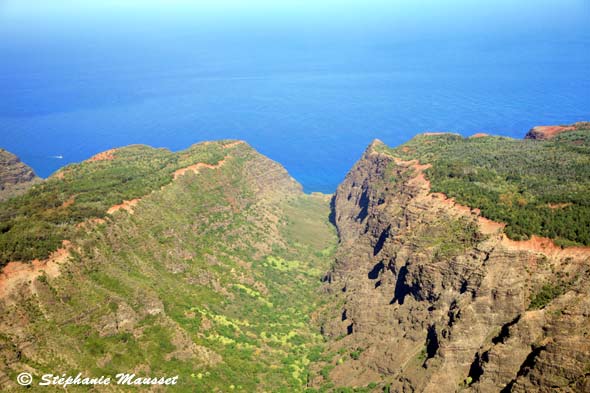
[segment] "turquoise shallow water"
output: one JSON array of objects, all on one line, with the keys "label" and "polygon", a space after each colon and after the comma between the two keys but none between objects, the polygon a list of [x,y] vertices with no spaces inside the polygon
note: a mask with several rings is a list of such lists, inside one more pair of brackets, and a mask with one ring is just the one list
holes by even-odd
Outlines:
[{"label": "turquoise shallow water", "polygon": [[[136,23],[106,30],[107,17],[74,22],[71,17],[60,24],[40,17],[15,16],[0,31],[0,146],[16,153],[43,177],[70,162],[80,161],[100,151],[117,146],[140,143],[177,150],[206,139],[243,138],[266,155],[282,163],[307,191],[332,192],[374,137],[394,146],[423,131],[451,131],[469,135],[479,131],[521,138],[532,125],[561,124],[590,119],[590,29],[584,21],[585,8],[553,17],[569,18],[567,27],[492,26],[455,28],[452,24],[404,28],[383,23],[373,28],[357,21],[350,26],[317,23],[302,29],[295,23],[269,23],[264,17],[228,29],[222,23],[193,24],[191,18],[160,20],[151,26],[152,14]],[[358,16],[370,21],[371,14]]]}]

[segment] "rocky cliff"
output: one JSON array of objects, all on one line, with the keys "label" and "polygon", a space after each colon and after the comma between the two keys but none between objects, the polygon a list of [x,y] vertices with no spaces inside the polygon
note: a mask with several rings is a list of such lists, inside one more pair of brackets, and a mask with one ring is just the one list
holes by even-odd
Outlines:
[{"label": "rocky cliff", "polygon": [[[345,355],[328,363],[323,381],[318,377],[316,385],[329,380],[338,386],[363,386],[372,381],[390,391],[403,392],[468,392],[590,391],[590,247],[560,248],[550,240],[534,236],[522,241],[510,240],[504,232],[504,225],[484,218],[479,210],[460,205],[440,193],[433,193],[424,172],[432,168],[415,160],[404,160],[387,150],[381,142],[375,141],[348,174],[334,196],[334,218],[340,239],[335,266],[326,277],[326,290],[331,293],[338,308],[324,320],[324,332],[330,339],[333,352]],[[436,145],[437,140],[428,140],[427,144]]]},{"label": "rocky cliff", "polygon": [[137,145],[105,151],[81,163],[69,165],[26,193],[0,203],[0,390],[19,389],[15,376],[26,370],[37,380],[45,373],[70,371],[92,377],[128,372],[144,375],[180,375],[175,391],[394,392],[590,392],[590,130],[587,124],[548,140],[519,140],[490,136],[463,138],[458,134],[436,133],[424,134],[393,150],[377,140],[370,145],[331,198],[324,195],[306,195],[283,167],[263,156],[242,141],[205,142],[177,152]]},{"label": "rocky cliff", "polygon": [[18,195],[23,193],[34,184],[40,181],[31,168],[25,164],[21,162],[17,156],[3,149],[0,149],[0,201],[10,198],[12,196]]}]

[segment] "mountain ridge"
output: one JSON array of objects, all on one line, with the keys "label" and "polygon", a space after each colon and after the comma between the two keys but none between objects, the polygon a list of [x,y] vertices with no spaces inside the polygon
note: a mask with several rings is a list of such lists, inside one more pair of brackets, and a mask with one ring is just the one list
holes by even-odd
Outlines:
[{"label": "mountain ridge", "polygon": [[[0,298],[0,384],[4,388],[19,389],[15,382],[16,374],[26,369],[36,378],[47,372],[75,370],[91,376],[127,371],[140,375],[181,374],[176,391],[223,391],[232,385],[236,391],[268,390],[282,387],[287,391],[300,390],[305,384],[307,359],[322,348],[318,329],[310,316],[320,301],[319,285],[322,272],[328,268],[335,236],[328,222],[328,203],[323,196],[307,196],[282,167],[244,144],[230,146],[231,158],[215,168],[194,165],[205,157],[212,157],[211,166],[222,161],[218,154],[223,144],[199,144],[184,152],[186,161],[165,171],[168,184],[150,183],[150,189],[133,208],[133,214],[124,209],[75,223],[68,247],[69,255],[59,254],[59,275],[42,264],[33,276],[21,277]],[[142,152],[167,159],[166,153],[134,147],[129,151],[116,151],[114,160],[93,161],[89,164],[117,177],[111,165],[128,165],[120,154]],[[62,181],[79,182],[70,166]],[[190,168],[174,180],[173,174],[180,168]],[[92,169],[87,163],[77,167],[84,171]],[[26,270],[38,264],[17,264]]]},{"label": "mountain ridge", "polygon": [[[245,391],[367,392],[398,391],[443,392],[548,391],[586,391],[590,386],[586,370],[590,360],[590,247],[583,244],[588,184],[589,131],[583,127],[547,140],[522,140],[499,137],[465,138],[450,133],[422,134],[394,149],[374,139],[332,196],[303,193],[302,188],[281,165],[261,155],[243,141],[203,142],[176,153],[142,145],[106,150],[81,163],[66,166],[23,195],[1,203],[0,249],[5,257],[23,245],[38,245],[38,232],[7,236],[26,227],[59,228],[62,232],[24,263],[9,260],[0,274],[0,386],[18,390],[15,375],[25,369],[36,377],[57,368],[92,376],[132,370],[137,374],[181,373],[179,391]],[[541,216],[566,221],[573,232],[556,232],[555,238],[543,237],[544,226],[522,225]],[[559,183],[539,175],[554,174]],[[489,211],[490,202],[504,208]]]}]

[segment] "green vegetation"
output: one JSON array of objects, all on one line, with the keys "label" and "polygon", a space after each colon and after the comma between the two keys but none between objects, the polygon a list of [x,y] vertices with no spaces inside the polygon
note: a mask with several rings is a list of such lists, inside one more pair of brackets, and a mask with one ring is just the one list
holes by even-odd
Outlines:
[{"label": "green vegetation", "polygon": [[357,360],[359,359],[361,354],[363,351],[363,349],[362,348],[358,348],[355,350],[350,352],[350,356],[353,360]]},{"label": "green vegetation", "polygon": [[332,370],[333,370],[335,366],[333,365],[326,365],[320,372],[321,376],[326,380],[329,380],[329,375]]},{"label": "green vegetation", "polygon": [[423,164],[432,164],[431,168],[425,171],[433,192],[441,192],[468,206],[481,209],[482,215],[493,220],[506,223],[505,234],[516,240],[527,239],[534,234],[552,238],[560,245],[590,245],[590,129],[581,129],[564,133],[549,141],[521,140],[499,137],[465,138],[453,134],[433,135],[421,135],[396,148],[379,146],[380,151],[389,153],[406,160],[417,159]]},{"label": "green vegetation", "polygon": [[0,267],[11,261],[28,261],[36,258],[43,259],[62,245],[62,241],[74,236],[77,224],[90,218],[100,218],[105,216],[109,208],[124,201],[139,198],[171,182],[173,173],[177,169],[199,162],[214,164],[223,158],[225,153],[221,143],[214,143],[205,145],[196,145],[182,152],[174,153],[164,149],[156,149],[139,145],[118,149],[114,154],[114,159],[73,164],[60,170],[59,174],[36,186],[23,195],[0,203]]},{"label": "green vegetation", "polygon": [[[312,362],[323,358],[324,341],[314,314],[324,305],[320,290],[322,274],[329,269],[337,241],[335,230],[329,222],[329,202],[327,198],[286,191],[272,196],[278,185],[275,177],[266,187],[264,197],[259,196],[259,188],[270,163],[244,145],[222,150],[218,144],[208,144],[176,154],[139,147],[130,149],[162,157],[162,170],[138,179],[133,192],[124,193],[103,178],[106,191],[82,191],[83,177],[71,172],[63,180],[53,179],[45,189],[31,190],[43,200],[50,197],[49,188],[65,190],[56,200],[67,200],[72,195],[86,207],[89,199],[96,198],[97,211],[126,199],[143,196],[133,215],[119,212],[102,224],[76,228],[74,219],[65,223],[67,238],[73,243],[72,262],[63,265],[60,277],[44,275],[34,281],[35,295],[22,301],[17,308],[2,309],[0,322],[27,319],[26,332],[0,337],[0,347],[11,348],[21,334],[35,338],[33,360],[23,353],[14,367],[33,367],[35,378],[54,371],[95,376],[137,370],[143,375],[179,375],[179,384],[173,391],[249,392],[258,391],[289,392],[302,391],[306,388]],[[118,153],[114,161],[78,164],[89,177],[118,172],[118,165],[128,168],[131,163],[147,161],[140,157],[126,161]],[[221,153],[232,156],[218,169],[203,170],[197,175],[190,174],[170,183],[173,169],[204,161],[215,163],[222,157]],[[31,193],[10,203],[23,203],[27,210],[36,207]],[[32,222],[46,217],[47,209],[39,207]],[[13,220],[26,218],[23,207]],[[70,387],[71,391],[87,391],[81,388]]]},{"label": "green vegetation", "polygon": [[[58,277],[46,272],[33,279],[34,290],[15,307],[3,307],[0,319],[2,326],[15,326],[15,321],[27,321],[16,334],[0,334],[0,345],[7,353],[26,337],[35,337],[31,350],[8,354],[21,369],[34,369],[34,377],[57,370],[70,374],[108,375],[135,370],[155,375],[180,375],[177,391],[367,392],[376,389],[391,390],[381,382],[355,388],[335,387],[329,375],[338,364],[363,361],[363,349],[355,346],[327,352],[319,327],[324,309],[334,306],[333,297],[320,295],[320,279],[332,263],[337,243],[336,232],[329,222],[329,197],[281,190],[280,178],[264,176],[276,169],[245,144],[225,149],[222,143],[200,144],[178,153],[138,145],[117,150],[112,160],[85,162],[64,168],[59,175],[0,205],[0,267],[11,261],[46,257],[65,240],[72,241],[71,262],[64,264]],[[421,136],[396,149],[379,147],[383,152],[433,165],[426,173],[435,192],[442,192],[473,208],[480,208],[486,217],[507,223],[506,233],[517,240],[536,234],[552,237],[562,244],[590,244],[590,139],[588,130],[564,134],[552,141],[522,141],[493,137],[465,139],[453,135]],[[440,217],[436,225],[418,227],[411,236],[417,248],[431,250],[436,260],[448,260],[481,240],[474,220]],[[547,284],[531,297],[530,309],[542,308],[566,290],[561,284]],[[224,165],[172,180],[175,171],[199,162],[215,164],[225,159]],[[141,197],[134,214],[122,212],[107,216],[110,206]],[[103,224],[78,225],[91,218],[107,218]],[[427,358],[426,347],[415,356],[421,363]],[[307,388],[310,380],[322,384],[318,390]],[[399,176],[390,180],[403,186]],[[400,175],[410,177],[411,169]]]},{"label": "green vegetation", "polygon": [[425,346],[424,349],[423,347],[419,353],[418,352],[417,358],[419,361],[419,362],[423,363],[427,358],[427,350]]},{"label": "green vegetation", "polygon": [[415,243],[421,248],[432,248],[435,260],[444,260],[449,259],[461,253],[466,249],[473,246],[481,239],[481,235],[478,230],[477,225],[473,220],[469,220],[465,218],[456,219],[449,217],[441,217],[436,224],[431,225],[417,229],[413,236]]},{"label": "green vegetation", "polygon": [[541,287],[540,290],[531,297],[531,301],[528,308],[530,310],[542,309],[547,305],[553,300],[564,293],[566,289],[564,283],[559,283],[555,284],[546,284]]}]

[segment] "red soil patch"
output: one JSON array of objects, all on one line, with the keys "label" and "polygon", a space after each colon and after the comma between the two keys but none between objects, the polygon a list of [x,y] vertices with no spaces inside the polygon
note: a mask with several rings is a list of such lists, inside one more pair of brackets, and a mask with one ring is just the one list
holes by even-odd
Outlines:
[{"label": "red soil patch", "polygon": [[499,233],[506,225],[505,223],[501,223],[490,220],[482,216],[481,215],[480,209],[475,208],[471,208],[467,206],[459,204],[452,198],[447,197],[444,193],[430,193],[431,196],[447,206],[454,209],[460,211],[464,215],[468,215],[477,216],[478,224],[479,229],[481,233],[489,235]]},{"label": "red soil patch", "polygon": [[426,178],[423,171],[431,167],[431,165],[429,164],[422,165],[416,160],[405,161],[394,157],[394,160],[397,165],[402,166],[407,168],[411,168],[415,170],[415,176],[410,180],[413,185],[420,185],[426,187],[430,191],[430,182]]},{"label": "red soil patch", "polygon": [[125,210],[131,214],[133,214],[133,207],[135,207],[140,200],[140,198],[130,200],[126,200],[119,204],[113,206],[107,210],[107,214],[112,214],[117,211],[121,210]]},{"label": "red soil patch", "polygon": [[[447,197],[444,193],[430,193],[430,182],[425,177],[423,171],[431,166],[429,165],[421,165],[417,160],[405,161],[395,157],[394,158],[395,163],[404,167],[410,167],[416,170],[414,179],[410,180],[413,184],[422,186],[430,197],[465,215],[473,215],[477,216],[479,230],[484,234],[492,235],[500,233],[506,225],[506,223],[496,222],[482,216],[479,209],[474,209],[464,205],[459,204],[452,198]],[[590,247],[574,247],[562,248],[554,243],[552,239],[542,237],[533,235],[530,240],[522,241],[511,240],[503,233],[501,244],[511,250],[523,250],[543,253],[549,255],[567,257],[588,257],[590,254]]]},{"label": "red soil patch", "polygon": [[76,227],[79,228],[86,228],[89,226],[96,224],[101,224],[106,222],[104,219],[100,218],[91,218],[77,224]]},{"label": "red soil patch", "polygon": [[173,175],[174,180],[178,179],[181,176],[187,173],[188,172],[193,172],[198,174],[201,168],[216,169],[220,167],[225,163],[226,159],[227,158],[224,158],[216,164],[214,165],[203,163],[199,163],[183,168],[176,170]]},{"label": "red soil patch", "polygon": [[27,284],[34,281],[34,279],[44,272],[51,278],[59,276],[59,266],[67,260],[71,246],[70,241],[64,240],[62,243],[62,247],[52,253],[47,259],[41,260],[36,259],[28,263],[18,261],[10,262],[3,268],[0,274],[0,298],[4,298],[22,283]]},{"label": "red soil patch", "polygon": [[67,200],[62,203],[61,208],[66,208],[74,204],[75,200],[75,197],[72,196]]},{"label": "red soil patch", "polygon": [[[428,179],[425,176],[422,170],[418,169],[416,173],[416,175],[411,181],[413,184],[422,185],[430,189],[430,183]],[[417,169],[416,167],[413,168]],[[423,168],[426,169],[428,168]]]},{"label": "red soil patch", "polygon": [[490,135],[486,133],[485,133],[477,133],[473,135],[468,138],[477,138],[486,137]]},{"label": "red soil patch", "polygon": [[590,254],[590,247],[572,247],[562,248],[558,246],[550,239],[533,235],[529,240],[519,241],[509,239],[505,234],[503,236],[501,244],[507,248],[513,250],[519,250],[539,252],[549,256],[574,257],[588,257]]},{"label": "red soil patch", "polygon": [[111,149],[97,154],[85,161],[87,162],[91,162],[107,160],[113,160],[114,158],[114,153],[117,149]]},{"label": "red soil patch", "polygon": [[544,140],[553,138],[559,134],[566,131],[572,131],[577,128],[574,126],[538,126],[531,129],[525,138],[532,139],[540,139]]}]

